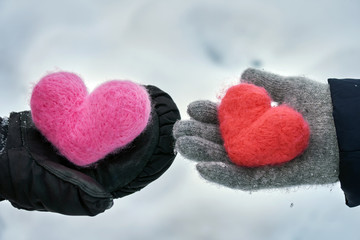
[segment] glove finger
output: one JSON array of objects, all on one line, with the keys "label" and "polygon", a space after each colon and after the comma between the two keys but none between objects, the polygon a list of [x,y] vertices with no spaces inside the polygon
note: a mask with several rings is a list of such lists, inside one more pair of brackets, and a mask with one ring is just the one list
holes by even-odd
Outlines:
[{"label": "glove finger", "polygon": [[251,83],[264,88],[268,91],[273,100],[279,103],[283,103],[290,99],[296,99],[303,96],[305,92],[313,93],[316,89],[320,88],[322,84],[303,77],[285,77],[271,73],[255,69],[249,68],[243,72],[241,77],[241,81]]},{"label": "glove finger", "polygon": [[177,139],[184,136],[196,136],[207,140],[222,145],[223,143],[218,125],[214,124],[207,123],[203,123],[198,121],[192,120],[183,120],[175,123],[173,131],[173,136],[174,134],[175,139]]},{"label": "glove finger", "polygon": [[176,141],[176,148],[179,153],[185,157],[191,160],[203,162],[216,161],[225,162],[229,162],[227,155],[223,146],[221,145],[196,136],[185,136],[179,137]]},{"label": "glove finger", "polygon": [[200,101],[195,101],[189,104],[188,107],[187,111],[190,117],[196,120],[201,122],[206,123],[218,124],[218,118],[217,114],[218,110],[218,106],[216,103],[206,100],[198,100]]}]

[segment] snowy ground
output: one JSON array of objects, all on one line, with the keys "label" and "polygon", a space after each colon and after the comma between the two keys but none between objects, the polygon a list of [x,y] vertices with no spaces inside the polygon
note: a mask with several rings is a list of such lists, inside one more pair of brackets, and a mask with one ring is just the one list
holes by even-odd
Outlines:
[{"label": "snowy ground", "polygon": [[[260,0],[227,1],[205,0],[128,0],[84,1],[0,0],[0,116],[6,116],[11,111],[29,110],[29,98],[33,84],[49,71],[60,69],[79,73],[85,80],[90,90],[106,80],[115,79],[129,79],[145,84],[154,84],[167,91],[174,99],[181,110],[183,118],[187,118],[186,107],[189,102],[199,99],[215,100],[219,91],[231,83],[235,83],[243,70],[250,66],[262,68],[279,74],[302,75],[324,82],[329,77],[360,77],[360,28],[359,1],[330,0],[300,1],[276,0],[272,1]],[[265,239],[269,240],[296,239],[359,239],[360,207],[351,209],[345,206],[342,192],[338,184],[331,186],[304,187],[297,189],[264,191],[252,193],[231,190],[208,183],[199,177],[192,162],[178,156],[174,164],[160,179],[141,191],[125,198],[116,200],[112,209],[96,217],[69,217],[51,213],[19,211],[6,202],[0,203],[0,239],[22,240],[33,239],[155,239],[159,240],[186,239]]]}]

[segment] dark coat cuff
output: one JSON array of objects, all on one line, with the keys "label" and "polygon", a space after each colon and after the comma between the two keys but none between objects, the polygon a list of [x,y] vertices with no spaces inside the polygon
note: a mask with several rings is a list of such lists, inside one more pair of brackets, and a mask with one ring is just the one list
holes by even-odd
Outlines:
[{"label": "dark coat cuff", "polygon": [[339,179],[346,198],[346,204],[350,207],[354,207],[360,205],[360,79],[328,79],[330,86],[333,108],[333,114],[337,135],[340,153],[339,174]]}]

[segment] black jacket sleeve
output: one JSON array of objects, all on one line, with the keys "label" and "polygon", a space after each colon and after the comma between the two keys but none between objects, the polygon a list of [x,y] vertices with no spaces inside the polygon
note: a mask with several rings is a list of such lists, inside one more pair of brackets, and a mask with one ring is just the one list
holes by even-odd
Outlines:
[{"label": "black jacket sleeve", "polygon": [[350,207],[354,207],[360,205],[360,79],[329,79],[329,81],[333,105],[333,113],[337,135],[340,154],[339,177],[341,187],[345,194],[346,204]]}]

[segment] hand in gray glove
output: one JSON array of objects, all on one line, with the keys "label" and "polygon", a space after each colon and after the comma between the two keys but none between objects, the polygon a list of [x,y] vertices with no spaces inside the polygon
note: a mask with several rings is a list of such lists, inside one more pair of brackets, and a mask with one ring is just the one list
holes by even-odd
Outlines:
[{"label": "hand in gray glove", "polygon": [[223,145],[217,115],[217,104],[207,101],[195,101],[188,106],[188,113],[192,119],[177,122],[173,131],[176,141],[176,148],[184,157],[197,161],[197,169],[204,179],[232,188],[250,191],[269,188],[287,187],[308,184],[326,184],[338,181],[339,155],[335,128],[332,113],[332,105],[329,86],[324,84],[301,77],[284,77],[254,69],[248,69],[242,74],[241,81],[254,84],[265,88],[274,100],[280,104],[285,103],[301,113],[310,125],[311,136],[309,146],[302,155],[286,163],[280,165],[256,167],[251,168],[234,165],[229,159]]}]

